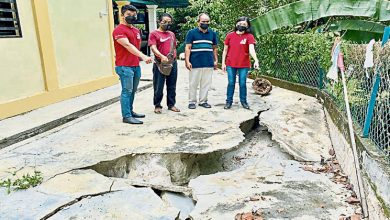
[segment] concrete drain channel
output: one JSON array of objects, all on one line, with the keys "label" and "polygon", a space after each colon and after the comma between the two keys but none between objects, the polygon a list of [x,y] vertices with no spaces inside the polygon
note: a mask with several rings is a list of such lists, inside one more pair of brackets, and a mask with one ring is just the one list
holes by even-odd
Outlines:
[{"label": "concrete drain channel", "polygon": [[[195,207],[196,201],[192,199],[191,190],[187,187],[190,180],[202,175],[214,174],[219,172],[230,171],[239,167],[239,164],[234,164],[234,159],[235,151],[239,150],[250,142],[251,138],[256,137],[259,133],[263,133],[268,129],[264,128],[260,128],[258,115],[252,119],[245,121],[240,124],[240,128],[245,136],[245,140],[240,144],[234,148],[227,150],[223,150],[212,152],[205,154],[177,153],[167,153],[161,154],[157,153],[139,154],[126,155],[111,161],[103,161],[91,166],[82,169],[91,169],[107,177],[124,178],[133,182],[135,187],[151,187],[157,195],[161,196],[165,193],[170,193],[171,196],[178,197],[187,205],[187,214]],[[271,134],[266,132],[269,139],[271,142]],[[191,219],[189,218],[178,218],[176,219]]]}]

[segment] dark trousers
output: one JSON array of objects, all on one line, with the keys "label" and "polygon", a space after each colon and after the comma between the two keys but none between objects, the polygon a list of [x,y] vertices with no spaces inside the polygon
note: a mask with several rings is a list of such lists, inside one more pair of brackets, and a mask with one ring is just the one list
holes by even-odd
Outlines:
[{"label": "dark trousers", "polygon": [[157,65],[155,63],[153,66],[153,79],[154,97],[153,102],[155,107],[160,107],[161,109],[161,102],[163,98],[163,93],[164,85],[166,82],[167,92],[167,104],[168,108],[175,106],[176,100],[176,94],[177,72],[177,64],[176,60],[173,64],[173,67],[171,71],[171,74],[168,76],[163,75],[158,69]]}]

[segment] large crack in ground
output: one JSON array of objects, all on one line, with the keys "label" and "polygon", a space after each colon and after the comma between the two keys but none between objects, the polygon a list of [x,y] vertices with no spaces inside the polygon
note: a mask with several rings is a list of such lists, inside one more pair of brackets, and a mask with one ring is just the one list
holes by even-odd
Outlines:
[{"label": "large crack in ground", "polygon": [[84,199],[99,196],[104,195],[109,193],[116,192],[111,190],[111,189],[114,183],[114,181],[113,181],[108,191],[101,192],[93,194],[84,195],[77,198],[67,203],[60,206],[54,210],[43,217],[42,216],[41,220],[45,220],[48,219],[53,216],[60,211],[67,208],[68,207],[77,203]]},{"label": "large crack in ground", "polygon": [[[62,174],[77,170],[86,170],[90,169],[107,177],[122,178],[130,180],[132,186],[137,187],[149,187],[153,189],[157,195],[161,197],[162,192],[169,192],[174,193],[180,196],[184,196],[191,199],[195,205],[196,201],[192,199],[192,193],[191,189],[187,187],[189,181],[201,175],[213,174],[231,169],[231,165],[227,165],[229,161],[237,158],[231,158],[228,154],[234,155],[233,152],[240,148],[248,142],[247,139],[252,137],[256,134],[255,130],[259,127],[259,117],[260,111],[257,116],[240,124],[240,128],[246,138],[237,146],[228,150],[220,150],[204,154],[179,153],[151,154],[135,154],[125,155],[116,159],[108,161],[103,161],[91,166],[72,170],[58,174],[48,179],[47,181],[56,177]],[[60,206],[40,219],[48,219],[62,210],[66,209],[87,198],[109,194],[116,191],[111,189],[104,192],[93,194],[83,195],[67,203]],[[180,138],[184,141],[179,142],[186,144],[188,140],[195,138],[200,140],[198,144],[202,144],[202,139],[216,135],[215,133],[203,133],[201,131],[192,131],[193,129],[185,132]],[[173,132],[171,131],[160,131],[163,132]]]},{"label": "large crack in ground", "polygon": [[[228,150],[221,150],[204,154],[178,153],[150,154],[134,154],[126,155],[110,161],[103,161],[91,166],[79,169],[93,170],[107,177],[114,178],[122,178],[130,181],[132,186],[139,187],[148,187],[153,189],[156,194],[162,198],[162,193],[170,193],[191,200],[193,204],[186,207],[187,213],[181,218],[177,217],[176,219],[193,219],[188,213],[196,207],[198,198],[194,197],[192,188],[187,185],[192,180],[200,176],[215,174],[234,171],[246,166],[255,164],[259,160],[274,160],[277,164],[279,160],[294,161],[292,156],[284,152],[277,142],[272,139],[272,135],[265,126],[260,126],[259,119],[261,112],[257,116],[240,124],[240,128],[246,138],[237,146]],[[324,191],[323,187],[309,182],[295,183],[297,182],[283,183],[282,178],[283,175],[276,174],[275,178],[257,177],[254,176],[254,181],[260,184],[281,185],[291,193],[274,191],[268,191],[262,196],[276,198],[273,202],[273,206],[284,207],[283,212],[285,213],[275,212],[275,208],[269,207],[263,209],[265,217],[270,218],[281,218],[287,214],[289,216],[299,217],[301,212],[315,215],[320,212],[324,203],[329,203],[328,208],[335,209],[339,203],[332,204],[331,199],[322,200],[322,194],[316,191]],[[211,212],[227,210],[238,210],[246,206],[241,201],[233,204],[217,204],[206,211]],[[65,207],[72,206],[89,195],[76,199],[60,207],[46,216],[53,216]],[[188,130],[186,139],[192,138],[191,135],[204,138],[216,134],[196,132]],[[289,201],[301,200],[308,195],[309,195],[309,205],[301,207],[299,203],[294,204]],[[254,147],[258,142],[262,142],[264,150],[255,149]],[[111,190],[102,194],[108,194],[112,192]],[[308,213],[306,209],[312,210]],[[171,131],[160,131],[163,132],[173,132]],[[300,210],[297,214],[296,210]]]},{"label": "large crack in ground", "polygon": [[[241,147],[247,141],[243,140],[238,146],[228,150],[220,150],[203,154],[179,153],[167,153],[161,154],[157,153],[137,154],[132,154],[123,156],[114,160],[107,161],[103,161],[91,166],[82,169],[91,169],[103,175],[108,177],[125,178],[140,182],[146,182],[180,186],[185,186],[190,180],[202,175],[214,174],[218,172],[225,171],[225,166],[224,155]],[[205,133],[191,129],[184,132],[180,130],[180,133],[185,133],[179,138],[184,140],[178,143],[187,144],[186,141],[196,139],[198,144],[203,144],[202,140],[217,134],[215,133]],[[259,127],[259,115],[249,120],[245,121],[240,124],[240,129],[244,134],[246,140],[248,135],[253,136],[253,131]],[[174,132],[170,130],[162,130],[159,132]],[[177,146],[182,148],[184,146]]]}]

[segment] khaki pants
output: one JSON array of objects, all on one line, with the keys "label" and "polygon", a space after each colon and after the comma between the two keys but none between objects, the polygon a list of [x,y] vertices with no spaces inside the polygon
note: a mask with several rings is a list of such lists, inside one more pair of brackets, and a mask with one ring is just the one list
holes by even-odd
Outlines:
[{"label": "khaki pants", "polygon": [[203,103],[207,102],[207,100],[208,92],[211,86],[212,82],[212,80],[213,68],[193,68],[189,73],[189,103],[197,103],[197,90],[199,85],[200,85],[199,94],[199,104],[203,104]]}]

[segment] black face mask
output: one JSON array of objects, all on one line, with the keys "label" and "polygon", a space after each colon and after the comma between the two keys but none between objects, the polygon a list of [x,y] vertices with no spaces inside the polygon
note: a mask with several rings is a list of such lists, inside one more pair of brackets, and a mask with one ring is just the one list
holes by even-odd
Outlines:
[{"label": "black face mask", "polygon": [[201,29],[206,30],[208,29],[209,25],[210,24],[201,23],[200,26]]},{"label": "black face mask", "polygon": [[161,29],[164,31],[171,30],[172,26],[171,24],[163,24],[165,25],[161,25]]},{"label": "black face mask", "polygon": [[243,32],[245,32],[248,28],[248,27],[240,25],[237,25],[236,27],[238,31]]},{"label": "black face mask", "polygon": [[125,17],[125,19],[126,23],[131,24],[135,23],[137,19],[137,18],[136,14],[135,16],[129,16]]}]

